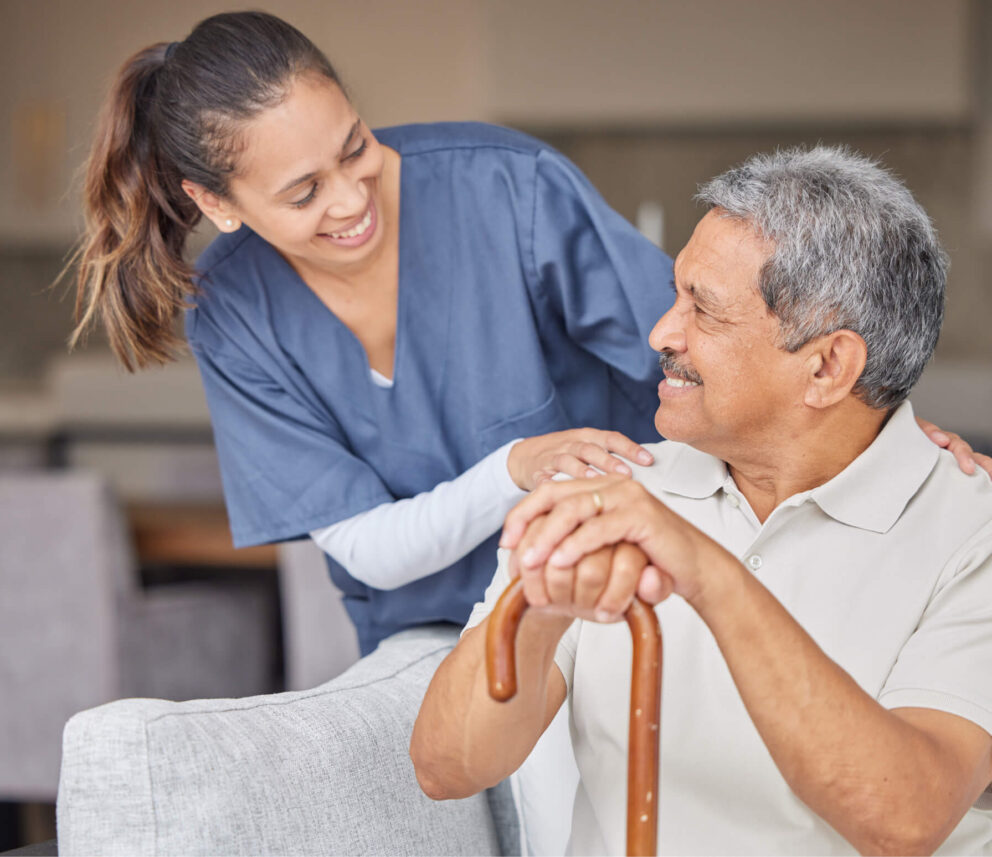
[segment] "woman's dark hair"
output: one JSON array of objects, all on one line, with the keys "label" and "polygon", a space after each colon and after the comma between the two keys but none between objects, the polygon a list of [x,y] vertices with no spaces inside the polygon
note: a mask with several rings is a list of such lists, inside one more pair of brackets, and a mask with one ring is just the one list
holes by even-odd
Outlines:
[{"label": "woman's dark hair", "polygon": [[244,141],[241,135],[245,122],[285,97],[294,78],[312,72],[341,85],[333,68],[321,51],[298,30],[275,16],[259,12],[217,14],[200,22],[183,42],[153,45],[132,56],[120,70],[101,113],[86,169],[84,195],[86,230],[73,260],[78,260],[76,327],[70,339],[71,348],[99,317],[106,328],[113,351],[129,371],[173,359],[181,341],[174,330],[175,317],[197,294],[192,269],[183,256],[185,240],[200,219],[200,211],[180,186],[185,178],[226,199]]}]

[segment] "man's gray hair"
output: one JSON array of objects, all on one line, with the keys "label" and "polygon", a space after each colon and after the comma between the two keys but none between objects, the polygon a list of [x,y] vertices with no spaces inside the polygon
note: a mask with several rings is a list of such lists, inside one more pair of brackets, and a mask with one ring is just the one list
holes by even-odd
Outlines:
[{"label": "man's gray hair", "polygon": [[792,149],[755,157],[702,185],[696,199],[747,222],[759,235],[774,242],[774,250],[760,272],[759,287],[764,300],[780,321],[781,347],[794,352],[815,337],[846,328],[859,334],[867,344],[867,363],[854,391],[867,405],[889,410],[906,398],[932,354],[942,322],[947,261],[928,215],[900,181],[876,163],[844,147],[818,146],[810,150]]}]

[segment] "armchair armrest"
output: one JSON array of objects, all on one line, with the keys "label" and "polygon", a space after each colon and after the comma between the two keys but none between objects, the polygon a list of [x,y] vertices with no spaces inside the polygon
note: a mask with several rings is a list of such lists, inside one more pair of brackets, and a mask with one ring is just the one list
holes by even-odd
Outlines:
[{"label": "armchair armrest", "polygon": [[77,714],[66,726],[58,801],[59,853],[68,857],[78,854],[496,854],[516,844],[515,818],[507,789],[461,801],[434,803],[420,792],[408,756],[408,740],[427,682],[458,636],[452,626],[431,626],[397,634],[336,679],[311,690],[239,699],[201,700],[180,703],[143,699],[121,700]]}]

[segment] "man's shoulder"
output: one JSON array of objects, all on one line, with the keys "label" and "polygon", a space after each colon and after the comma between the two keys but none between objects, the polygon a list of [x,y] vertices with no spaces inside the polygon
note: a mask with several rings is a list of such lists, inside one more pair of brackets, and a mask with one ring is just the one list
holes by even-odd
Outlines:
[{"label": "man's shoulder", "polygon": [[992,477],[979,467],[972,475],[962,472],[954,456],[946,450],[940,450],[935,466],[910,505],[920,507],[919,511],[932,515],[935,528],[941,526],[940,521],[958,531],[962,538],[967,538],[968,531],[988,531],[992,521]]},{"label": "man's shoulder", "polygon": [[[902,538],[915,538],[912,533],[922,527],[930,540],[951,544],[965,541],[992,521],[992,480],[981,468],[971,475],[962,472],[954,456],[946,450],[937,449],[918,426],[911,403],[906,401],[892,416],[874,444],[861,458],[870,466],[857,471],[851,484],[841,483],[848,493],[864,494],[872,505],[883,511],[878,521],[889,519],[892,532],[898,532]],[[891,531],[887,526],[881,532]]]}]

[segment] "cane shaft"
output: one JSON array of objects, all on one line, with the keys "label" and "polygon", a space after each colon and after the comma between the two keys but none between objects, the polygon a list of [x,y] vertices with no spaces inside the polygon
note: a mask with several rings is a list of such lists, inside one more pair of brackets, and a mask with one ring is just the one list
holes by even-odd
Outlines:
[{"label": "cane shaft", "polygon": [[654,609],[636,597],[625,615],[632,636],[633,648],[629,732],[627,806],[627,855],[642,857],[655,855],[657,846],[660,715],[660,698],[662,639],[659,625]]},{"label": "cane shaft", "polygon": [[[654,609],[636,597],[625,616],[632,635],[633,653],[629,731],[627,810],[627,854],[639,857],[654,855],[657,847],[657,817],[659,758],[662,637]],[[515,645],[517,630],[527,605],[521,580],[517,578],[504,591],[491,614],[487,631],[486,652],[487,678],[491,698],[506,702],[516,694]]]}]

